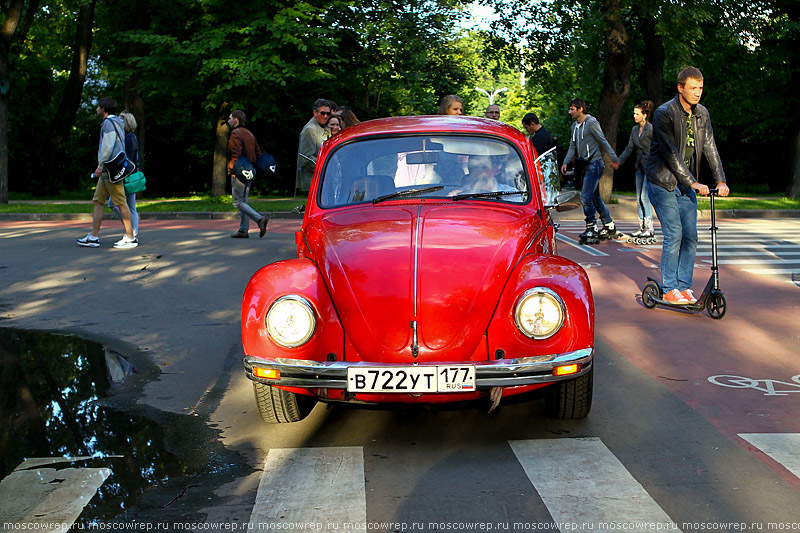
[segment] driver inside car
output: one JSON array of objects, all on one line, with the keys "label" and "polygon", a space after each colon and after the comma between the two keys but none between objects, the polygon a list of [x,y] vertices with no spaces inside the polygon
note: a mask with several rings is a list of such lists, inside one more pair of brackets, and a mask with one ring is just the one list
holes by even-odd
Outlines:
[{"label": "driver inside car", "polygon": [[464,176],[461,190],[454,191],[453,194],[476,192],[514,191],[518,189],[500,182],[500,176],[502,169],[502,165],[490,156],[470,156],[467,164],[468,174]]}]

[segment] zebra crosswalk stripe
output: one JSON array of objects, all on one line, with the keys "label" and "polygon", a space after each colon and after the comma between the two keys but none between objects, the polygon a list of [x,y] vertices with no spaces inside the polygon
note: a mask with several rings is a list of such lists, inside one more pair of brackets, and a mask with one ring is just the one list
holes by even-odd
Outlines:
[{"label": "zebra crosswalk stripe", "polygon": [[326,447],[320,448],[273,449],[268,452],[250,520],[251,530],[261,531],[290,524],[295,532],[335,529],[342,530],[354,524],[366,524],[366,504],[363,447]]},{"label": "zebra crosswalk stripe", "polygon": [[555,439],[509,441],[518,460],[561,531],[572,531],[576,526],[602,530],[605,525],[625,524],[625,531],[652,531],[660,525],[661,530],[680,531],[672,520],[633,477],[599,438],[563,438]]},{"label": "zebra crosswalk stripe", "polygon": [[746,433],[738,435],[782,465],[800,479],[800,433]]}]

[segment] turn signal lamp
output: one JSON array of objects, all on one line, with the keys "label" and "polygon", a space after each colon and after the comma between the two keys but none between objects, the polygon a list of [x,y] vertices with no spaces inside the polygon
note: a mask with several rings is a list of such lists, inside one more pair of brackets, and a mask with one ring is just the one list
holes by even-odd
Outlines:
[{"label": "turn signal lamp", "polygon": [[253,367],[253,375],[260,378],[270,379],[274,379],[276,380],[280,379],[280,371],[275,369],[268,369],[257,367]]},{"label": "turn signal lamp", "polygon": [[562,376],[574,374],[580,371],[582,365],[578,364],[572,364],[568,365],[564,365],[553,368],[553,376]]}]

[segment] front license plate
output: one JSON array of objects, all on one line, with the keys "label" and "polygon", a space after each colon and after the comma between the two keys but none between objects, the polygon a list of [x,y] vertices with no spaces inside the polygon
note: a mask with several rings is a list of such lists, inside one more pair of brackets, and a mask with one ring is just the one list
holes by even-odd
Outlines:
[{"label": "front license plate", "polygon": [[385,368],[351,367],[347,370],[348,392],[377,393],[432,393],[467,392],[475,390],[475,367],[467,365],[451,365],[447,366],[426,366]]}]

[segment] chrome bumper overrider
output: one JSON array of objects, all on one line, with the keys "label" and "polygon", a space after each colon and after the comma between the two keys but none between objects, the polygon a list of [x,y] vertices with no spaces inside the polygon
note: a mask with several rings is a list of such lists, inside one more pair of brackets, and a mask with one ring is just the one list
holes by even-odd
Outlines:
[{"label": "chrome bumper overrider", "polygon": [[[571,352],[560,354],[481,362],[467,361],[452,362],[448,361],[434,362],[422,366],[449,365],[474,365],[476,370],[476,388],[506,387],[546,383],[574,378],[588,372],[593,363],[593,347]],[[390,364],[370,362],[323,362],[282,358],[271,359],[247,356],[243,360],[247,377],[254,381],[265,384],[304,388],[322,388],[347,389],[347,367],[388,368],[414,366],[410,364]],[[553,376],[554,367],[578,363],[582,366],[580,372],[564,376]],[[266,369],[279,370],[281,379],[269,379],[253,376],[253,370],[255,366]]]}]

